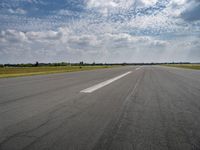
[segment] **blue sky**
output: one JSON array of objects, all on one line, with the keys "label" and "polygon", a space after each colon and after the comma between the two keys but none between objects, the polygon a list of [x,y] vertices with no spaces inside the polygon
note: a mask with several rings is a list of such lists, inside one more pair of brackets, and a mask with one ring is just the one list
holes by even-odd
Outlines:
[{"label": "blue sky", "polygon": [[81,61],[88,62],[155,62],[181,61],[200,62],[200,0],[55,0],[0,0],[0,63],[23,63],[39,61],[40,62],[77,62]]}]

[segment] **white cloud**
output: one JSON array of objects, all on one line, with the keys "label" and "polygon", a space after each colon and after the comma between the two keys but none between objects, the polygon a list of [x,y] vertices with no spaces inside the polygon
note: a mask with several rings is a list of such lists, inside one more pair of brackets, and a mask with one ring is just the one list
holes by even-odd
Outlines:
[{"label": "white cloud", "polygon": [[87,2],[87,6],[90,8],[110,8],[108,9],[117,8],[129,8],[134,2],[134,0],[90,0]]},{"label": "white cloud", "polygon": [[79,12],[72,11],[70,10],[62,9],[58,11],[53,12],[58,15],[68,16],[72,16],[70,17],[74,16],[78,16],[79,14]]},{"label": "white cloud", "polygon": [[[86,61],[113,62],[115,61],[120,62],[128,61],[126,62],[174,61],[198,61],[200,58],[198,50],[200,46],[198,43],[200,30],[200,22],[190,23],[182,15],[196,8],[198,0],[181,0],[161,1],[158,6],[158,0],[88,0],[83,13],[81,12],[64,9],[52,12],[53,15],[49,15],[44,18],[29,17],[25,15],[0,15],[3,24],[7,20],[13,20],[6,24],[6,29],[1,28],[0,37],[0,59],[3,63],[3,57],[8,58],[4,62],[20,61],[20,56],[22,62],[33,61],[75,61],[77,62],[82,60]],[[10,13],[16,13],[16,10],[10,10]],[[40,1],[30,1],[35,3]],[[78,16],[77,18],[73,16]]]},{"label": "white cloud", "polygon": [[[7,62],[11,62],[16,63],[23,62],[38,61],[42,62],[59,61],[71,61],[78,62],[82,60],[89,62],[135,62],[164,61],[168,61],[179,60],[177,61],[197,60],[199,53],[195,50],[200,46],[198,43],[198,37],[194,36],[193,38],[181,38],[173,40],[162,40],[159,38],[148,36],[141,36],[131,35],[127,33],[103,33],[98,35],[90,33],[91,34],[77,34],[65,27],[54,31],[51,30],[47,31],[27,32],[23,32],[12,30],[1,31],[0,36],[1,45],[0,46],[0,58],[7,56]],[[191,55],[192,51],[196,53],[195,56]]]},{"label": "white cloud", "polygon": [[171,2],[170,3],[178,5],[182,5],[187,4],[185,3],[189,0],[171,0]]},{"label": "white cloud", "polygon": [[141,0],[142,3],[147,6],[157,4],[155,3],[159,0]]},{"label": "white cloud", "polygon": [[5,31],[1,31],[0,38],[2,41],[8,41],[12,43],[15,43],[27,41],[27,37],[26,37],[25,33],[19,31],[13,30],[7,30]]},{"label": "white cloud", "polygon": [[13,14],[19,14],[23,15],[27,13],[24,9],[19,8],[15,9],[10,9],[12,8],[8,9],[8,13],[9,12]]},{"label": "white cloud", "polygon": [[100,12],[101,13],[105,16],[107,16],[111,11],[112,13],[116,11],[117,12],[121,10],[125,10],[130,8],[134,3],[134,0],[91,0],[87,1],[87,8],[90,9],[95,9],[95,10]]}]

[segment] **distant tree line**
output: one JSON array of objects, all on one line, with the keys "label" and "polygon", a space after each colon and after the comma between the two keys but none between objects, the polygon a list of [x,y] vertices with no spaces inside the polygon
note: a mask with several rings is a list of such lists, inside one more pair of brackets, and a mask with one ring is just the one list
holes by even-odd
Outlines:
[{"label": "distant tree line", "polygon": [[[151,62],[153,63],[124,63],[126,62],[122,63],[94,63],[96,62],[90,63],[85,63],[82,61],[78,63],[59,62],[57,63],[38,63],[40,62],[33,63],[29,63],[13,64],[0,64],[0,67],[34,67],[51,66],[102,66],[102,65],[106,66],[119,65],[123,66],[130,65],[153,65],[170,64],[192,64],[189,62],[171,62],[157,63]],[[197,62],[196,64],[198,64]]]},{"label": "distant tree line", "polygon": [[50,66],[67,66],[71,64],[66,62],[54,63],[41,63],[37,62],[35,63],[28,63],[14,64],[0,64],[0,67],[35,67]]}]

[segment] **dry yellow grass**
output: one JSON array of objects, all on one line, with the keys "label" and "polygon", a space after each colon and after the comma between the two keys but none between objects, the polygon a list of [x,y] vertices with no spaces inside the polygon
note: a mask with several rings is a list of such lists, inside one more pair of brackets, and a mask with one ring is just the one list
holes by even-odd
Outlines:
[{"label": "dry yellow grass", "polygon": [[200,64],[168,64],[164,66],[176,67],[189,69],[193,69],[200,70]]},{"label": "dry yellow grass", "polygon": [[109,68],[112,66],[64,66],[54,67],[48,66],[46,67],[6,67],[0,68],[0,78],[12,77],[25,76],[38,75],[45,74],[58,73],[69,72],[78,71],[89,70],[96,69]]}]

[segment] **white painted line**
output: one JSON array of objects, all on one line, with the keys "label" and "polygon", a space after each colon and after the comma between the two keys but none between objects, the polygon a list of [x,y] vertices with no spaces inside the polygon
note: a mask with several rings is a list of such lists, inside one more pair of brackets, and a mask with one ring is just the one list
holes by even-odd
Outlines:
[{"label": "white painted line", "polygon": [[133,71],[128,71],[130,72],[127,72],[123,74],[118,76],[105,81],[100,83],[88,88],[81,91],[79,92],[84,93],[91,93],[109,84],[127,75],[131,73]]},{"label": "white painted line", "polygon": [[138,70],[142,68],[140,67],[139,67],[134,70]]}]

